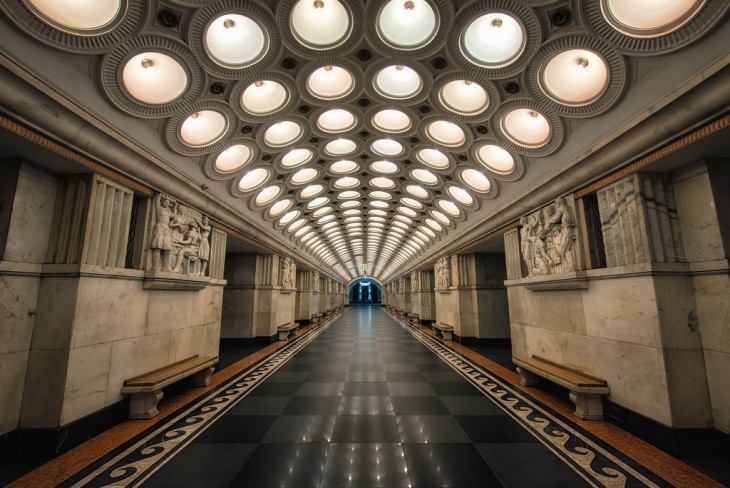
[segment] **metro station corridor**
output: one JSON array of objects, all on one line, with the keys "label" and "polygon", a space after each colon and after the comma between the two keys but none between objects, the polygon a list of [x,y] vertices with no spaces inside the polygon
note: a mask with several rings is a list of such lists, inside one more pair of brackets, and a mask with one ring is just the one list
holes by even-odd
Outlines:
[{"label": "metro station corridor", "polygon": [[[309,328],[251,364],[243,360],[214,375],[214,387],[185,405],[161,407],[162,419],[85,467],[82,460],[94,447],[82,445],[10,486],[39,486],[59,483],[63,486],[148,486],[343,487],[451,486],[460,487],[699,486],[721,486],[695,470],[604,422],[584,422],[570,417],[570,410],[533,388],[528,395],[514,384],[517,375],[452,343],[445,345],[423,329],[401,323],[376,306],[356,306],[320,326]],[[224,381],[215,378],[237,368],[241,370]],[[70,469],[80,470],[68,478],[58,476]],[[111,437],[120,435],[114,429],[98,438]],[[590,424],[598,436],[582,428]],[[125,424],[147,425],[136,420]]]}]

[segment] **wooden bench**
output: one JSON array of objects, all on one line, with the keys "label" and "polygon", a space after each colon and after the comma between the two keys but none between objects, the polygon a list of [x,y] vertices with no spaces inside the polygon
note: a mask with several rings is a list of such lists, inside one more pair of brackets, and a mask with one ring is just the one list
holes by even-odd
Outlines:
[{"label": "wooden bench", "polygon": [[411,312],[410,312],[406,314],[406,315],[411,323],[417,324],[420,323],[420,318],[418,314]]},{"label": "wooden bench", "polygon": [[527,357],[516,356],[512,358],[522,379],[520,383],[524,386],[537,386],[540,377],[544,378],[570,390],[570,399],[575,405],[575,416],[585,420],[603,420],[602,396],[607,395],[611,392],[605,380],[590,375],[578,370],[570,368],[537,356]]},{"label": "wooden bench", "polygon": [[453,326],[448,325],[440,323],[434,322],[432,325],[432,329],[435,335],[441,335],[444,341],[449,341],[453,340],[452,334],[454,329]]},{"label": "wooden bench", "polygon": [[163,395],[162,389],[184,378],[191,377],[191,385],[196,386],[207,386],[211,383],[210,377],[214,369],[214,365],[218,362],[218,357],[208,356],[202,357],[196,355],[169,365],[126,380],[120,393],[131,395],[130,413],[129,417],[133,419],[150,419],[159,413],[157,406]]},{"label": "wooden bench", "polygon": [[281,325],[277,327],[278,337],[278,341],[287,341],[290,335],[294,335],[300,324],[296,322],[292,323],[289,323]]}]

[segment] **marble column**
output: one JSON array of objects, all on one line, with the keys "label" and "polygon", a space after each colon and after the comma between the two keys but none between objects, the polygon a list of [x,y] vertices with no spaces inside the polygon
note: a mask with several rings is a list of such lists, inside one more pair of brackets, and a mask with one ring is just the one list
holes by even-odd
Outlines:
[{"label": "marble column", "polygon": [[316,311],[317,305],[314,301],[314,293],[312,283],[312,271],[302,269],[297,271],[295,309],[295,320],[302,325],[310,324],[311,316]]},{"label": "marble column", "polygon": [[434,274],[432,270],[425,270],[412,273],[411,281],[412,291],[411,293],[412,299],[413,312],[419,315],[421,323],[427,325],[435,321],[436,311],[435,302],[434,279]]}]

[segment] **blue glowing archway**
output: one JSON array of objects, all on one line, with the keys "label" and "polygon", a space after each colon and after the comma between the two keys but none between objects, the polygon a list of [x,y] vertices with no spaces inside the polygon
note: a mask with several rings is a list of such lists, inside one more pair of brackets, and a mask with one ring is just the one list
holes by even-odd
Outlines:
[{"label": "blue glowing archway", "polygon": [[351,282],[349,289],[349,304],[380,304],[382,299],[382,289],[379,283],[374,280],[367,278],[360,278]]}]

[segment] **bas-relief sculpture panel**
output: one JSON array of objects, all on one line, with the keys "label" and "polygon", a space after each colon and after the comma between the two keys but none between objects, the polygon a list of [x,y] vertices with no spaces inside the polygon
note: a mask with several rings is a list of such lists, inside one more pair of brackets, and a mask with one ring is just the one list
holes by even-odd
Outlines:
[{"label": "bas-relief sculpture panel", "polygon": [[150,236],[149,250],[151,254],[151,269],[155,271],[161,271],[202,276],[206,275],[210,254],[210,245],[209,238],[211,231],[208,217],[189,207],[182,205],[169,195],[159,193],[155,195],[154,216]]},{"label": "bas-relief sculpture panel", "polygon": [[437,288],[445,289],[451,287],[451,279],[450,258],[447,256],[439,258],[436,262],[435,266],[436,284]]},{"label": "bas-relief sculpture panel", "polygon": [[281,286],[286,289],[290,289],[294,288],[294,284],[296,279],[296,266],[293,260],[289,256],[285,256],[281,262],[280,276],[281,274]]},{"label": "bas-relief sculpture panel", "polygon": [[579,253],[578,239],[574,203],[572,199],[561,197],[550,204],[520,219],[520,251],[528,277],[554,274],[582,269]]}]

